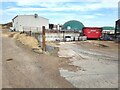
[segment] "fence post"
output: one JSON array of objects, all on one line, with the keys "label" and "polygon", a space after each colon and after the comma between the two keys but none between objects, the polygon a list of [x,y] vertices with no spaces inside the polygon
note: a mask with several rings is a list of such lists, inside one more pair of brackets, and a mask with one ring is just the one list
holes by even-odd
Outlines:
[{"label": "fence post", "polygon": [[45,26],[43,26],[42,29],[42,50],[45,51],[46,51],[46,47],[45,38]]},{"label": "fence post", "polygon": [[64,35],[65,31],[63,31],[63,41],[65,41]]}]

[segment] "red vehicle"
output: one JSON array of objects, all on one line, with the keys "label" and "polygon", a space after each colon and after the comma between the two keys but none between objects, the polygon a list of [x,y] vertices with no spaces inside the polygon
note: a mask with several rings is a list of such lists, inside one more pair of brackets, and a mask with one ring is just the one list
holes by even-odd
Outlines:
[{"label": "red vehicle", "polygon": [[83,33],[86,37],[87,35],[87,38],[92,39],[97,39],[101,38],[102,34],[102,28],[94,27],[84,27],[83,29]]}]

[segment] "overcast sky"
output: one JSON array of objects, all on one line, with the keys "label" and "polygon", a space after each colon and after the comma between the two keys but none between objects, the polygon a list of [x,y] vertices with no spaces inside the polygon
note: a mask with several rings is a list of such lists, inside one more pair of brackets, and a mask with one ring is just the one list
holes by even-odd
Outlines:
[{"label": "overcast sky", "polygon": [[40,16],[44,17],[48,19],[49,19],[49,23],[59,24],[63,24],[67,21],[72,20],[77,20],[81,22],[86,26],[114,26],[114,22],[118,19],[118,1],[120,0],[75,0],[77,1],[73,0],[37,0],[2,0],[4,1],[0,1],[0,5],[1,3],[2,7],[0,7],[0,17],[3,17],[1,18],[0,19],[0,23],[6,23],[11,21],[13,17],[14,17],[17,15],[33,15],[36,13]]}]

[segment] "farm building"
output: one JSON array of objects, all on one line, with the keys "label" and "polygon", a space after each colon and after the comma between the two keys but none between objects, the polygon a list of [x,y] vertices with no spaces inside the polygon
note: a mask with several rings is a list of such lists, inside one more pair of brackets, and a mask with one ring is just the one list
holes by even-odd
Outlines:
[{"label": "farm building", "polygon": [[110,26],[106,26],[102,27],[103,29],[102,33],[113,34],[115,33],[115,28]]},{"label": "farm building", "polygon": [[49,27],[49,20],[45,18],[41,17],[36,14],[34,15],[18,15],[12,19],[13,27],[15,31],[21,31],[19,32],[25,31],[40,32],[42,31],[42,26],[45,26],[47,30]]},{"label": "farm building", "polygon": [[84,26],[81,22],[74,20],[72,20],[67,22],[62,26],[62,30],[66,30],[77,31],[82,31],[82,29]]}]

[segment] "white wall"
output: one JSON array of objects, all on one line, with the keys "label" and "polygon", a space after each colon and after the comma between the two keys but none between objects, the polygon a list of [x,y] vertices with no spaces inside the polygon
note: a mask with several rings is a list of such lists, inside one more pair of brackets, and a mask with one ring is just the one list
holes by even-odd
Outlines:
[{"label": "white wall", "polygon": [[[56,41],[56,39],[62,41],[63,39],[63,33],[46,33],[45,35],[46,39],[45,37],[46,41]],[[64,33],[64,37],[67,36],[71,36],[71,38],[75,37],[78,38],[79,34],[80,33]],[[42,41],[42,33],[39,38],[40,41]]]},{"label": "white wall", "polygon": [[23,29],[24,27],[24,31],[30,31],[30,30],[34,32],[38,32],[42,31],[42,26],[45,26],[47,30],[49,26],[49,20],[45,18],[39,16],[36,18],[35,19],[34,15],[17,15],[19,16],[14,19],[14,24],[13,24],[15,29],[17,30],[15,31],[23,31]]},{"label": "white wall", "polygon": [[18,18],[15,18],[13,21],[13,28],[17,30],[15,31],[18,31]]}]

